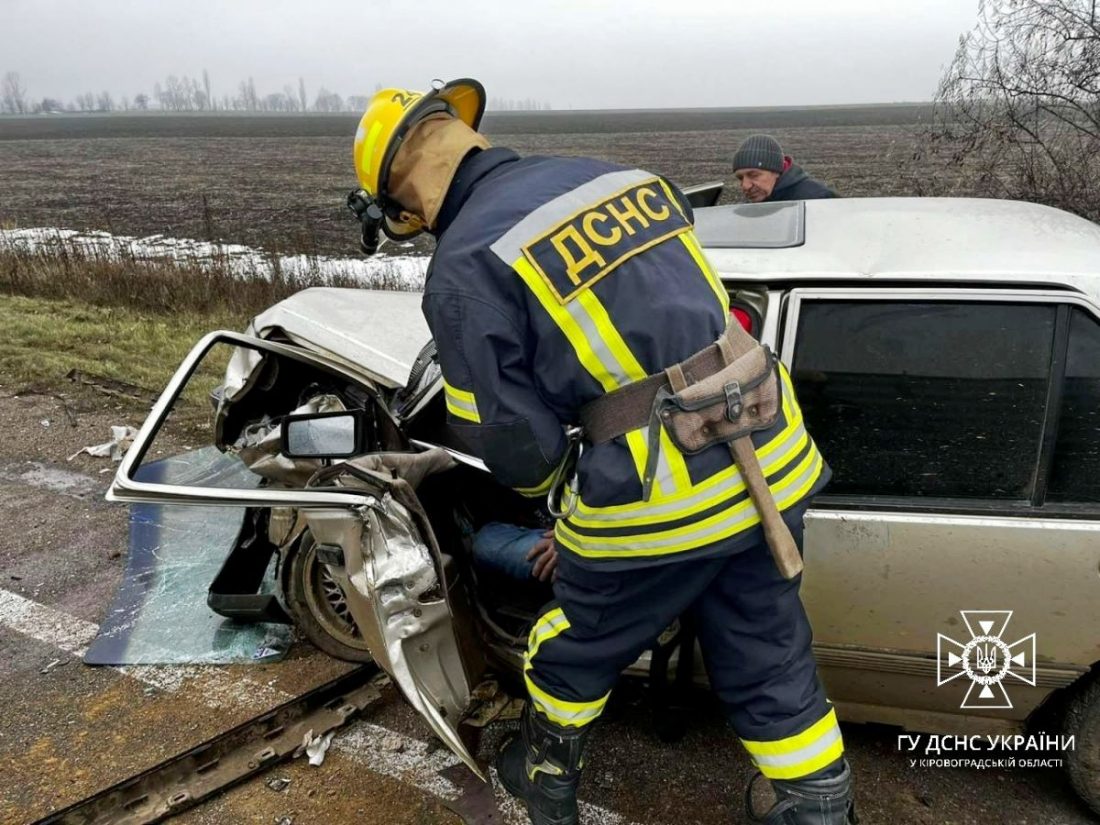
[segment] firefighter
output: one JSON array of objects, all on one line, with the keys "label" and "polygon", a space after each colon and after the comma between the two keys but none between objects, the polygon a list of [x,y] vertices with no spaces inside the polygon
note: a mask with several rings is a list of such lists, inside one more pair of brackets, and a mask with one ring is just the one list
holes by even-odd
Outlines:
[{"label": "firefighter", "polygon": [[[771,780],[777,801],[761,822],[824,825],[854,821],[850,777],[836,716],[818,679],[797,579],[784,578],[769,554],[759,513],[729,449],[719,444],[690,455],[677,448],[660,421],[643,423],[664,369],[704,356],[724,334],[730,315],[728,294],[692,232],[692,210],[678,189],[658,175],[593,159],[521,156],[493,146],[477,131],[486,102],[482,84],[463,78],[421,93],[391,88],[374,94],[358,127],[353,155],[361,190],[348,201],[363,220],[365,249],[376,248],[378,227],[392,240],[429,232],[437,242],[424,285],[423,310],[437,347],[449,424],[502,483],[530,496],[545,497],[565,484],[554,536],[559,555],[555,597],[531,628],[524,667],[529,698],[519,732],[497,755],[496,770],[506,789],[524,802],[534,823],[575,824],[584,745],[619,675],[682,613],[694,614],[710,681],[759,773]],[[776,508],[797,541],[806,505],[830,474],[807,432],[788,375],[780,365],[781,411],[773,425],[750,436]],[[605,397],[626,400],[638,390],[644,399],[619,407],[619,426],[604,415],[601,434],[575,435],[584,410]]]}]

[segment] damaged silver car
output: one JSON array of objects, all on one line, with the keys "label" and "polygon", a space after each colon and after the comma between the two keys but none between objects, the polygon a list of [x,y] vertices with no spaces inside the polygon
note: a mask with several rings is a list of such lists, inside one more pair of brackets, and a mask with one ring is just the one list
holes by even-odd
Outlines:
[{"label": "damaged silver car", "polygon": [[[1100,227],[1056,210],[1027,204],[957,199],[853,199],[698,209],[696,231],[730,292],[732,313],[788,364],[810,429],[834,471],[834,482],[807,514],[803,597],[812,620],[820,670],[841,718],[940,733],[1014,734],[1044,717],[1075,737],[1075,749],[1063,755],[1075,788],[1100,811]],[[118,501],[243,507],[241,532],[209,594],[209,606],[223,615],[251,621],[291,619],[319,648],[343,659],[378,662],[445,743],[478,772],[458,730],[490,680],[517,686],[529,625],[550,593],[544,584],[502,582],[472,563],[471,535],[486,520],[536,525],[538,505],[497,484],[447,427],[441,380],[416,293],[311,288],[258,315],[244,333],[212,332],[194,348],[164,391],[120,469],[109,496]],[[249,483],[145,471],[157,453],[204,435],[225,461],[249,467]],[[674,627],[631,671],[663,681],[686,630]],[[1000,639],[997,678],[973,679],[971,635]],[[704,679],[688,643],[679,654],[678,677]],[[971,628],[967,612],[1009,615],[996,629]],[[279,570],[274,594],[258,584],[274,559]],[[196,416],[195,399],[213,400],[214,416]]]}]

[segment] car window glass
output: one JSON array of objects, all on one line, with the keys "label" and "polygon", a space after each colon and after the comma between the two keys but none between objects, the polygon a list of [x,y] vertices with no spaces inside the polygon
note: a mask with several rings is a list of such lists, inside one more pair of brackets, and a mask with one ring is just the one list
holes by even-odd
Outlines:
[{"label": "car window glass", "polygon": [[827,493],[860,495],[1027,499],[1032,492],[1044,413],[1056,310],[1054,306],[1001,303],[809,300],[801,304],[793,363],[793,376],[808,428],[835,474]]},{"label": "car window glass", "polygon": [[1061,414],[1052,469],[1047,492],[1047,500],[1058,502],[1100,502],[1100,323],[1080,309],[1073,309],[1071,314],[1068,352]]}]

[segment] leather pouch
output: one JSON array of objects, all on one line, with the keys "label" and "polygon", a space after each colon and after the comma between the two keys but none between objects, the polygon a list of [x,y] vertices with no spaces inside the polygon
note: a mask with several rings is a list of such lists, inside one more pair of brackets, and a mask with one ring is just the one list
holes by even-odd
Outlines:
[{"label": "leather pouch", "polygon": [[768,347],[757,345],[709,377],[687,386],[675,394],[663,389],[655,399],[654,410],[671,439],[680,451],[687,454],[697,453],[715,444],[726,443],[771,426],[777,418],[781,405],[781,390],[776,358]]}]

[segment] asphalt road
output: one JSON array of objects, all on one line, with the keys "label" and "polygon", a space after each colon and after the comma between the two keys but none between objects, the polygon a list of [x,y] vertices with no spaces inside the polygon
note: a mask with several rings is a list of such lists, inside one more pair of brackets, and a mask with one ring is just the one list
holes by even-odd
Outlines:
[{"label": "asphalt road", "polygon": [[[0,610],[0,823],[27,823],[160,761],[340,673],[347,668],[300,641],[279,664],[215,667],[89,668],[80,663],[81,653],[94,637],[121,576],[126,538],[126,509],[102,501],[115,466],[105,459],[65,459],[82,446],[106,440],[109,424],[140,424],[142,411],[82,389],[64,390],[61,398],[0,388]],[[458,823],[444,803],[460,796],[463,789],[441,774],[456,763],[389,687],[378,705],[337,737],[322,767],[310,767],[301,760],[273,770],[266,778],[283,777],[291,783],[279,792],[257,779],[180,817],[181,823],[322,823]],[[688,720],[687,736],[675,745],[662,744],[654,734],[643,691],[627,685],[593,736],[582,792],[584,822],[704,825],[744,821],[740,797],[752,771],[747,759],[705,699]],[[863,823],[899,825],[995,824],[1073,825],[1098,821],[1078,802],[1058,769],[959,770],[910,768],[909,755],[896,750],[896,729],[848,724],[844,729]],[[501,723],[486,730],[478,754],[487,760],[511,723]],[[498,791],[503,822],[518,823],[525,819]]]}]

